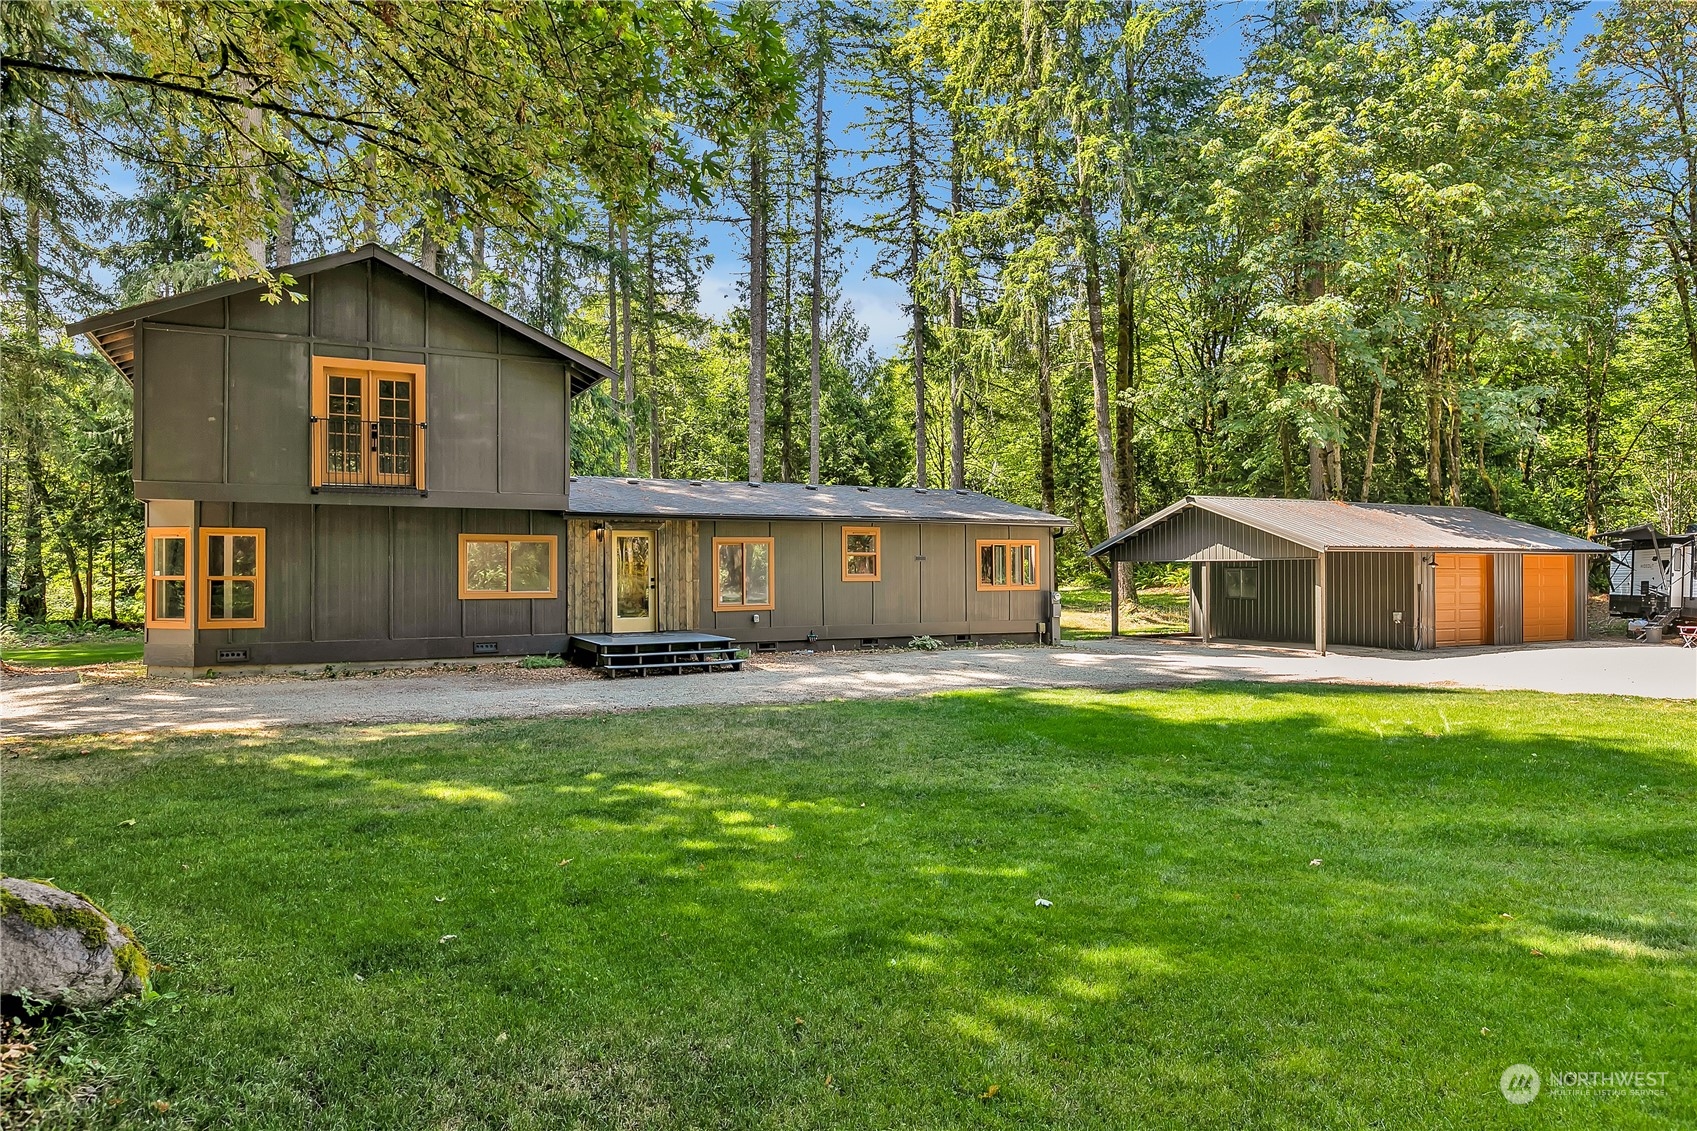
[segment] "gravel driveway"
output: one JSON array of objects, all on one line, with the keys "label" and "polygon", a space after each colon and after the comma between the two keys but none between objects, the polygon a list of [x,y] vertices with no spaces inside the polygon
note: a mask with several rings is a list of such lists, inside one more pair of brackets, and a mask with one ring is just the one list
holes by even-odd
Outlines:
[{"label": "gravel driveway", "polygon": [[75,675],[8,677],[0,693],[6,737],[182,730],[243,730],[292,725],[541,717],[675,706],[786,703],[825,699],[894,697],[973,688],[1135,687],[1214,679],[1305,681],[1511,689],[1697,699],[1697,651],[1613,642],[1541,646],[1503,651],[1464,649],[1432,654],[1346,649],[1323,656],[1297,650],[1165,640],[1084,642],[1066,647],[764,656],[742,673],[610,679],[570,670],[522,671],[509,666],[469,672],[388,673],[330,679],[238,677],[207,681],[77,683]]}]

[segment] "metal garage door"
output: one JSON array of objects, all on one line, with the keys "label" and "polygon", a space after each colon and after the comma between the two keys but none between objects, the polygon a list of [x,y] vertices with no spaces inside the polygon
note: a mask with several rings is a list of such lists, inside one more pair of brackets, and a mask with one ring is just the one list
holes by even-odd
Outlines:
[{"label": "metal garage door", "polygon": [[1489,555],[1467,554],[1436,554],[1435,559],[1434,604],[1435,645],[1439,647],[1485,644],[1489,642],[1489,630],[1491,559]]},{"label": "metal garage door", "polygon": [[1573,637],[1572,618],[1574,600],[1573,579],[1573,559],[1570,555],[1547,554],[1528,554],[1523,557],[1523,590],[1524,642],[1566,641]]}]

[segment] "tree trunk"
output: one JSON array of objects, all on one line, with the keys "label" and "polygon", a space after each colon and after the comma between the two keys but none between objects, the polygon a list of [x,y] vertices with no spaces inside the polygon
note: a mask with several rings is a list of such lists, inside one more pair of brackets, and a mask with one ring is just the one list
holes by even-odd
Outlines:
[{"label": "tree trunk", "polygon": [[783,262],[780,347],[781,358],[780,405],[780,482],[794,482],[796,477],[794,422],[795,405],[793,345],[794,315],[794,241],[788,235],[794,231],[793,201],[795,196],[785,188],[784,227],[785,237],[782,241]]},{"label": "tree trunk", "polygon": [[1056,489],[1053,390],[1051,368],[1051,335],[1049,303],[1046,293],[1038,300],[1037,321],[1038,411],[1039,427],[1040,489],[1043,511],[1052,514],[1056,513]]},{"label": "tree trunk", "polygon": [[[951,335],[950,362],[950,488],[957,490],[965,489],[965,377],[963,351],[964,303],[960,285],[951,279],[948,292]],[[950,209],[951,221],[960,216],[964,208],[959,146],[960,125],[952,121],[950,159]]]},{"label": "tree trunk", "polygon": [[[619,286],[615,252],[617,243],[617,225],[610,214],[608,220],[608,235],[607,300],[609,343],[609,367],[617,372],[620,365],[620,341],[617,303]],[[615,383],[612,390],[615,401],[620,397],[620,391]]]},{"label": "tree trunk", "polygon": [[484,277],[487,271],[486,250],[487,227],[481,223],[472,228],[471,237],[471,277],[466,290],[480,298],[486,297],[486,283]]},{"label": "tree trunk", "polygon": [[1449,405],[1448,427],[1447,434],[1450,481],[1449,486],[1449,505],[1460,506],[1461,465],[1460,456],[1460,418],[1459,405],[1453,401]]},{"label": "tree trunk", "polygon": [[1100,476],[1107,533],[1110,538],[1122,529],[1119,502],[1119,489],[1112,432],[1113,408],[1106,363],[1104,322],[1102,307],[1099,248],[1096,241],[1096,221],[1092,199],[1088,192],[1081,192],[1079,206],[1084,245],[1082,249],[1090,358]]},{"label": "tree trunk", "polygon": [[1364,503],[1369,502],[1371,481],[1373,473],[1382,404],[1384,373],[1382,367],[1379,381],[1376,385],[1370,421],[1369,433],[1365,449],[1365,458],[1360,497],[1360,501]]},{"label": "tree trunk", "polygon": [[620,256],[621,270],[627,273],[625,283],[620,289],[622,349],[622,367],[626,474],[634,476],[636,471],[635,412],[635,388],[631,294],[628,276],[630,257],[630,249],[628,223],[620,223]]},{"label": "tree trunk", "polygon": [[907,196],[909,255],[907,267],[912,318],[913,379],[915,398],[915,487],[928,487],[927,448],[927,397],[925,367],[925,337],[926,315],[920,293],[920,267],[923,255],[922,232],[924,197],[919,171],[919,128],[916,86],[911,81],[906,86]]},{"label": "tree trunk", "polygon": [[822,344],[824,272],[824,238],[826,162],[825,141],[826,112],[825,105],[826,81],[826,64],[825,3],[819,0],[817,11],[819,23],[816,31],[815,54],[815,94],[812,129],[812,214],[809,317],[810,321],[809,378],[809,461],[808,484],[818,485],[820,475]]},{"label": "tree trunk", "polygon": [[1136,307],[1137,282],[1130,254],[1122,249],[1117,258],[1116,287],[1116,359],[1114,404],[1115,414],[1115,457],[1118,474],[1118,502],[1122,529],[1135,524],[1139,514],[1138,468],[1135,445],[1135,411],[1133,396],[1140,341]]},{"label": "tree trunk", "polygon": [[[19,385],[18,409],[24,418],[22,554],[17,607],[19,620],[46,620],[46,582],[44,558],[44,501],[41,441],[39,368],[33,360],[24,360],[25,374]],[[41,272],[40,263],[41,215],[33,194],[25,205],[25,248],[24,277],[21,281],[24,303],[24,332],[26,348],[33,352],[40,349]],[[32,108],[33,120],[39,129],[39,108]]]},{"label": "tree trunk", "polygon": [[1428,336],[1425,364],[1425,390],[1427,405],[1427,479],[1429,504],[1443,503],[1443,446],[1444,376],[1446,368],[1447,339],[1441,329],[1434,329]]},{"label": "tree trunk", "polygon": [[378,237],[377,196],[377,180],[378,168],[376,147],[366,144],[363,163],[366,181],[365,189],[366,195],[363,223],[363,243],[376,243]]},{"label": "tree trunk", "polygon": [[645,249],[645,280],[644,313],[645,347],[647,358],[648,434],[648,475],[653,478],[661,478],[658,408],[660,388],[657,343],[656,269],[655,264],[655,226],[651,223],[646,230]]},{"label": "tree trunk", "polygon": [[294,262],[295,252],[295,202],[293,173],[289,169],[281,167],[276,172],[277,189],[279,200],[277,218],[277,228],[274,242],[276,266],[285,266]]},{"label": "tree trunk", "polygon": [[760,129],[752,139],[749,163],[749,227],[750,363],[748,384],[749,418],[748,433],[748,482],[759,483],[764,479],[767,344],[766,211],[766,133]]},{"label": "tree trunk", "polygon": [[72,617],[73,622],[81,622],[89,619],[82,573],[75,547],[68,537],[59,537],[59,542],[73,589],[74,611]]}]

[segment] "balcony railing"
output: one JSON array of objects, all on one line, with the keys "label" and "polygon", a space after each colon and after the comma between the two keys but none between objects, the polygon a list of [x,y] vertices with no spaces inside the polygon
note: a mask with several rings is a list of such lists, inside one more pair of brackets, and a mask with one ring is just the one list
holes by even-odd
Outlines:
[{"label": "balcony railing", "polygon": [[344,417],[314,417],[310,417],[314,471],[312,487],[315,492],[322,488],[352,488],[426,491],[425,467],[427,423],[361,420]]}]

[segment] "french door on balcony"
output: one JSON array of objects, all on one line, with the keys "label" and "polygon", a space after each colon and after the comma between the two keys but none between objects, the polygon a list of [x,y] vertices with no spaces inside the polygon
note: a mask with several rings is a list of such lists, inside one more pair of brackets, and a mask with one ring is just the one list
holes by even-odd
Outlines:
[{"label": "french door on balcony", "polygon": [[321,358],[314,362],[314,486],[424,488],[424,372],[422,366],[369,362],[344,363]]}]

